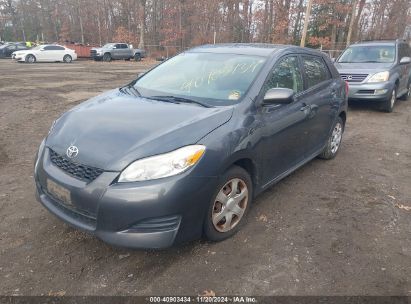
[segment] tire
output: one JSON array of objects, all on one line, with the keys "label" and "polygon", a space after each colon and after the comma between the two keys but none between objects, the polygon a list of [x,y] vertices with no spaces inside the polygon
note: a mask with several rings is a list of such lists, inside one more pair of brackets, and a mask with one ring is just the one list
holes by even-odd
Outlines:
[{"label": "tire", "polygon": [[134,55],[134,59],[136,62],[141,61],[141,54],[137,53]]},{"label": "tire", "polygon": [[399,98],[402,100],[409,100],[411,95],[411,82],[409,82],[407,86],[407,92],[403,95]]},{"label": "tire", "polygon": [[113,59],[112,58],[110,53],[105,53],[103,56],[103,61],[105,62],[109,62]]},{"label": "tire", "polygon": [[65,55],[63,58],[63,62],[66,63],[71,63],[72,61],[72,57],[69,55]]},{"label": "tire", "polygon": [[340,144],[341,146],[342,137],[344,130],[344,123],[340,116],[339,116],[334,124],[331,134],[327,141],[327,145],[318,157],[326,160],[333,159],[337,154],[339,150]]},{"label": "tire", "polygon": [[[205,238],[211,241],[221,241],[234,235],[244,224],[252,200],[253,194],[252,182],[249,174],[242,168],[234,165],[221,176],[216,190],[210,203],[208,211],[203,225],[203,229]],[[232,198],[233,185],[237,185],[236,195],[237,199]],[[227,218],[231,218],[230,222],[227,226]]]},{"label": "tire", "polygon": [[384,112],[391,113],[393,110],[395,104],[397,91],[397,86],[395,86],[392,91],[389,98],[382,103],[382,108]]},{"label": "tire", "polygon": [[25,61],[27,63],[35,63],[36,61],[36,57],[34,55],[30,54],[26,56]]}]

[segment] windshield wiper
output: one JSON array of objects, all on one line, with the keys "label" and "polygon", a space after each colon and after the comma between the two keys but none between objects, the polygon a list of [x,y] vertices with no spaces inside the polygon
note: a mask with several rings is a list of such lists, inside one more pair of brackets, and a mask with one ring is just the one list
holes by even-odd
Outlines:
[{"label": "windshield wiper", "polygon": [[131,84],[124,86],[119,88],[119,89],[122,93],[134,95],[134,96],[141,97],[141,96],[140,92],[132,85]]},{"label": "windshield wiper", "polygon": [[173,95],[168,96],[164,96],[160,95],[162,96],[156,96],[144,97],[148,99],[149,99],[162,101],[174,103],[191,103],[199,105],[205,107],[210,107],[210,106],[201,102],[194,100],[182,97],[172,96]]}]

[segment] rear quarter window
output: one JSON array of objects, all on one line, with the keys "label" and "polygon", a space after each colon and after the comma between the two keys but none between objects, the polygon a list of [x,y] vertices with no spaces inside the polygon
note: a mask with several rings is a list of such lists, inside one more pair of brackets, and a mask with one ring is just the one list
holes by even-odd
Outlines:
[{"label": "rear quarter window", "polygon": [[328,80],[332,78],[329,70],[324,61],[321,57],[303,55],[302,59],[304,71],[303,71],[305,78],[307,82],[307,88],[310,88]]}]

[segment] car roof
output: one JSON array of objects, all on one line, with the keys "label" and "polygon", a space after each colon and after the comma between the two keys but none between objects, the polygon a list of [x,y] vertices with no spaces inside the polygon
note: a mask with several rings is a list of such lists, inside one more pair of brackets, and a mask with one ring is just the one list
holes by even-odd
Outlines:
[{"label": "car roof", "polygon": [[260,43],[227,43],[225,44],[212,44],[204,45],[192,48],[186,52],[196,52],[219,53],[234,54],[245,55],[249,55],[264,56],[268,57],[281,50],[291,49],[298,50],[296,49],[314,51],[312,50],[291,45],[268,44]]},{"label": "car roof", "polygon": [[350,47],[359,46],[364,46],[381,45],[395,45],[396,43],[400,43],[403,41],[389,40],[377,40],[375,41],[368,41],[360,42],[350,45]]}]

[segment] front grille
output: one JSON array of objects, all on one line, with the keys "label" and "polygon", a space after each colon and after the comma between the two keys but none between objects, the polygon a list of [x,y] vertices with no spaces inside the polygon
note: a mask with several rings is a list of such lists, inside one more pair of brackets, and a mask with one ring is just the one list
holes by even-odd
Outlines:
[{"label": "front grille", "polygon": [[174,230],[178,228],[181,220],[181,216],[168,216],[166,217],[162,217],[147,219],[141,221],[135,224],[128,229],[129,232],[141,232],[145,233],[150,232],[157,232]]},{"label": "front grille", "polygon": [[342,73],[340,75],[342,79],[348,82],[359,83],[363,81],[367,78],[368,74],[348,74]]},{"label": "front grille", "polygon": [[96,56],[97,52],[96,50],[90,50],[90,57],[92,57],[92,58]]},{"label": "front grille", "polygon": [[58,154],[54,151],[50,149],[50,159],[53,164],[68,174],[74,177],[83,181],[90,182],[94,180],[101,174],[104,172],[102,169],[92,167],[77,163],[74,162]]},{"label": "front grille", "polygon": [[360,90],[356,93],[361,94],[374,94],[375,92],[375,90]]}]

